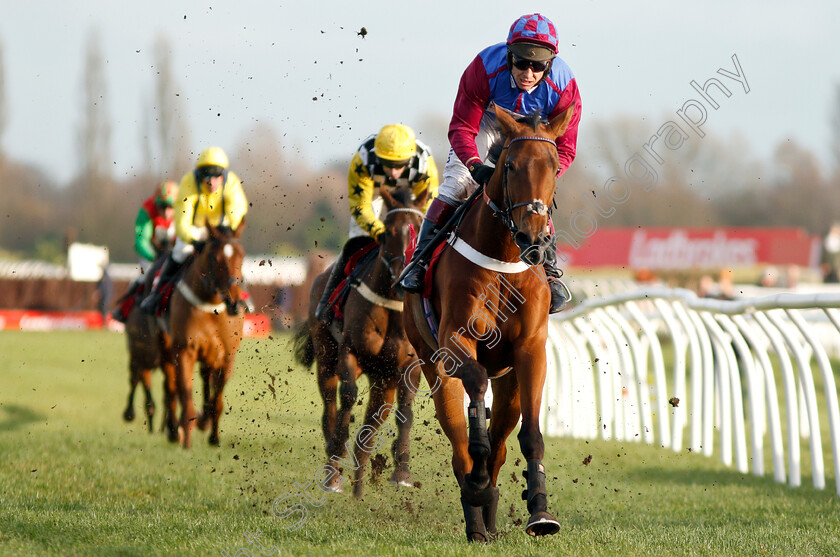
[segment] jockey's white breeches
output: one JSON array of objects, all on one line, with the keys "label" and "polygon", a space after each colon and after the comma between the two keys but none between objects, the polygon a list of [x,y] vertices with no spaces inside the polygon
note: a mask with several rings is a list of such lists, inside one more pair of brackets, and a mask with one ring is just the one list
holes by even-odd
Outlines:
[{"label": "jockey's white breeches", "polygon": [[[443,196],[444,200],[450,200],[460,203],[464,201],[474,192],[478,185],[472,178],[468,170],[451,148],[443,173],[443,179],[439,189],[439,196]],[[495,164],[495,161],[487,161],[487,156],[491,145],[502,141],[503,137],[495,122],[495,118],[485,114],[482,118],[476,140],[476,146],[479,154],[485,164]]]}]

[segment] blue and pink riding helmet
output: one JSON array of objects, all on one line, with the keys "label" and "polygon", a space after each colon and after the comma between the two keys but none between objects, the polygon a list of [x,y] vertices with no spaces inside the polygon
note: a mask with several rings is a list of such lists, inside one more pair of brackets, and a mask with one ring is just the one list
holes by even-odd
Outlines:
[{"label": "blue and pink riding helmet", "polygon": [[519,58],[538,61],[549,61],[558,53],[558,40],[555,26],[549,19],[539,14],[528,14],[520,17],[511,25],[506,44],[510,52]]}]

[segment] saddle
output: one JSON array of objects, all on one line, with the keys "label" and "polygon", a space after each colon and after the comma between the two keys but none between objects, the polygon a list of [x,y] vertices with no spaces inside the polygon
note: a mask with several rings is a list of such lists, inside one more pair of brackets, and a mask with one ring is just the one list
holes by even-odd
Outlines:
[{"label": "saddle", "polygon": [[376,257],[378,244],[371,239],[371,242],[363,246],[351,255],[343,270],[344,279],[339,283],[330,296],[328,302],[333,310],[335,322],[340,322],[343,318],[343,307],[349,294],[351,287],[357,285],[361,282],[361,277]]}]

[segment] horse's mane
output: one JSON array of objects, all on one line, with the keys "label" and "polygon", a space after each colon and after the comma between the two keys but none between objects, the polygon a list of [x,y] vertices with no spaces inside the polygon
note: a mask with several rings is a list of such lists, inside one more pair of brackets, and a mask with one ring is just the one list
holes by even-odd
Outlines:
[{"label": "horse's mane", "polygon": [[412,197],[413,193],[411,188],[405,187],[391,190],[389,192],[396,202],[403,206],[410,206],[411,202],[413,201]]}]

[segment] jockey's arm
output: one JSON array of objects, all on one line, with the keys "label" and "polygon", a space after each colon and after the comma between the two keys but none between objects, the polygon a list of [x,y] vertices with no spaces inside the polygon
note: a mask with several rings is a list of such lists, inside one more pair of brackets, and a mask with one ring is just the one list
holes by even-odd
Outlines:
[{"label": "jockey's arm", "polygon": [[155,247],[152,242],[154,232],[153,228],[153,224],[145,208],[141,208],[137,216],[134,227],[135,233],[135,240],[134,247],[136,252],[144,259],[150,261],[154,261],[156,253]]},{"label": "jockey's arm", "polygon": [[176,237],[187,244],[191,244],[197,240],[193,226],[195,209],[199,195],[197,185],[195,181],[193,172],[189,172],[182,178],[179,190],[179,194],[174,207],[174,218]]},{"label": "jockey's arm", "polygon": [[374,189],[374,184],[367,169],[364,165],[358,151],[352,159],[348,173],[348,200],[351,214],[360,228],[369,233],[371,237],[376,238],[385,230],[384,224],[374,212],[372,205]]},{"label": "jockey's arm", "polygon": [[228,225],[235,231],[239,226],[248,211],[248,202],[243,189],[241,181],[235,173],[229,172],[228,177],[228,181],[225,187],[225,211]]},{"label": "jockey's arm", "polygon": [[438,196],[439,180],[438,171],[433,157],[429,155],[427,162],[426,175],[425,179],[419,180],[413,184],[413,193],[415,197],[422,195],[424,191],[429,190],[428,198],[423,208],[424,213],[428,209],[433,199]]},{"label": "jockey's arm", "polygon": [[472,62],[465,70],[460,81],[448,133],[450,144],[454,152],[465,166],[469,166],[473,162],[477,161],[481,162],[484,154],[479,153],[476,144],[476,137],[479,132],[482,117],[491,100],[491,93],[486,69],[479,55]]},{"label": "jockey's arm", "polygon": [[559,100],[549,115],[549,122],[564,111],[573,106],[574,113],[567,129],[563,136],[556,138],[557,149],[560,164],[560,168],[557,174],[558,177],[564,173],[575,159],[578,128],[581,116],[581,100],[578,88],[574,78],[567,85]]}]

